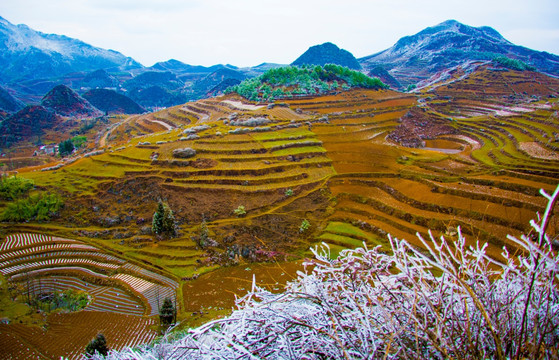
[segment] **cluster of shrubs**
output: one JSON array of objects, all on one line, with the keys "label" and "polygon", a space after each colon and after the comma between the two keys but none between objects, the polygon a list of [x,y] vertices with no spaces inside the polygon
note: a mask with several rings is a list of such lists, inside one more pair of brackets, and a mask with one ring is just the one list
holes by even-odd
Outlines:
[{"label": "cluster of shrubs", "polygon": [[499,56],[501,57],[496,57],[491,60],[495,64],[500,65],[506,68],[519,71],[524,71],[526,70],[531,71],[535,71],[536,69],[535,67],[524,62],[520,60],[514,59],[509,58],[504,56]]},{"label": "cluster of shrubs", "polygon": [[64,157],[72,154],[75,150],[80,148],[87,142],[87,138],[84,136],[75,136],[72,138],[70,138],[59,143],[58,148],[60,156]]},{"label": "cluster of shrubs", "polygon": [[48,221],[52,216],[56,215],[63,204],[59,197],[54,194],[35,194],[25,198],[9,203],[1,215],[1,220],[7,222],[22,222],[34,220],[37,221]]},{"label": "cluster of shrubs", "polygon": [[26,179],[13,176],[14,177],[0,177],[0,199],[9,201],[0,215],[0,220],[6,222],[22,222],[34,220],[37,221],[46,221],[58,213],[63,204],[58,195],[41,193],[29,195],[29,193],[34,187],[33,181]]},{"label": "cluster of shrubs", "polygon": [[248,99],[254,101],[268,101],[281,98],[288,98],[301,95],[315,95],[327,93],[332,91],[345,90],[356,87],[371,89],[382,89],[388,87],[377,78],[372,78],[360,72],[352,70],[342,66],[332,64],[328,64],[323,66],[308,66],[300,67],[290,66],[271,69],[258,77],[246,80],[239,84],[227,89],[225,93],[235,92]]},{"label": "cluster of shrubs", "polygon": [[20,198],[28,193],[34,186],[33,181],[25,178],[13,176],[11,177],[0,177],[0,198],[6,200],[14,200]]}]

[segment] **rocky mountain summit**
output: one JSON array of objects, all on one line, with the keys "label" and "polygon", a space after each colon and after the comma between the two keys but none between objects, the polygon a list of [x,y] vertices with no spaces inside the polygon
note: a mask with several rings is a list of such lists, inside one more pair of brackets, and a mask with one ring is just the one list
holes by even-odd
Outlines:
[{"label": "rocky mountain summit", "polygon": [[60,35],[46,34],[32,29],[25,25],[15,25],[0,17],[0,66],[2,70],[0,74],[0,82],[7,83],[24,80],[62,76],[70,72],[88,71],[106,68],[136,68],[141,66],[138,62],[116,51],[103,49],[90,45],[79,40]]},{"label": "rocky mountain summit", "polygon": [[380,66],[387,71],[405,87],[428,78],[441,70],[451,68],[471,60],[491,60],[499,56],[503,56],[522,61],[533,66],[542,72],[554,75],[559,75],[559,56],[533,50],[513,44],[491,27],[472,27],[453,20],[449,20],[435,26],[427,28],[414,35],[401,38],[393,47],[358,60],[365,71],[370,71]]},{"label": "rocky mountain summit", "polygon": [[43,98],[41,102],[41,105],[54,111],[61,116],[84,117],[98,116],[101,115],[100,111],[71,89],[64,85],[59,85],[50,90]]}]

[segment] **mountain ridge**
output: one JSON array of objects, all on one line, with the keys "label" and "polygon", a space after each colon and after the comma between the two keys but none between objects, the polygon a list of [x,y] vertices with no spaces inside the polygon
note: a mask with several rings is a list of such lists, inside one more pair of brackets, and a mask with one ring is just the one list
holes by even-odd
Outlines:
[{"label": "mountain ridge", "polygon": [[437,25],[426,28],[416,34],[400,38],[392,47],[357,60],[367,72],[379,66],[386,70],[404,86],[413,85],[430,77],[445,68],[451,68],[467,61],[478,60],[491,60],[496,57],[503,56],[522,61],[534,66],[540,71],[559,77],[559,56],[545,52],[541,52],[517,45],[504,38],[499,32],[488,26],[474,27],[463,24],[455,20],[447,20]]},{"label": "mountain ridge", "polygon": [[124,69],[143,67],[140,63],[114,50],[106,50],[86,43],[78,39],[71,38],[64,35],[46,34],[32,29],[28,26],[23,24],[15,25],[0,16],[0,64],[3,68],[0,78],[1,82],[8,83],[25,79],[34,79],[44,77],[56,77],[73,72],[114,68]]},{"label": "mountain ridge", "polygon": [[129,114],[136,114],[146,112],[141,106],[125,95],[121,94],[109,89],[91,89],[81,96],[98,109],[106,113]]},{"label": "mountain ridge", "polygon": [[[244,75],[248,78],[258,76],[269,69],[283,66],[275,63],[265,63],[252,67],[240,68],[227,64],[219,64],[210,66],[190,65],[176,59],[158,62],[150,67],[144,67],[133,59],[113,50],[104,50],[63,35],[47,34],[36,31],[25,25],[14,25],[0,16],[0,56],[0,66],[4,67],[0,75],[0,84],[9,91],[11,95],[25,103],[38,104],[44,93],[60,83],[82,93],[93,88],[107,88],[126,95],[147,109],[175,105],[185,102],[219,94],[226,88],[237,83]],[[400,38],[391,48],[357,59],[349,52],[330,42],[312,46],[294,61],[294,65],[323,65],[331,63],[357,69],[370,76],[378,77],[393,89],[402,90],[427,80],[438,73],[470,61],[491,60],[499,55],[522,61],[549,75],[559,76],[559,56],[518,46],[507,40],[496,30],[488,26],[474,27],[463,24],[455,20],[448,20],[424,29],[415,34]]]}]

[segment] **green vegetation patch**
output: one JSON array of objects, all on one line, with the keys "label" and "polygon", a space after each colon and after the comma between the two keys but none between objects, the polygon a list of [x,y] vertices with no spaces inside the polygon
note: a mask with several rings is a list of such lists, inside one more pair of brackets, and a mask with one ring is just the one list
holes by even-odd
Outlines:
[{"label": "green vegetation patch", "polygon": [[30,301],[30,305],[36,309],[42,310],[46,312],[51,312],[56,310],[69,311],[79,311],[86,307],[89,303],[89,297],[87,293],[82,291],[78,291],[73,289],[69,289],[61,292],[56,291],[47,293],[41,293],[34,296]]},{"label": "green vegetation patch", "polygon": [[34,186],[33,181],[25,178],[13,176],[11,177],[0,177],[0,199],[7,200],[15,200],[20,198],[26,195]]},{"label": "green vegetation patch", "polygon": [[323,66],[303,67],[290,66],[271,69],[258,77],[246,80],[241,83],[226,90],[226,93],[235,92],[244,97],[252,101],[269,101],[282,98],[289,98],[301,95],[318,95],[340,90],[348,90],[356,87],[370,89],[384,89],[388,87],[377,78],[372,78],[360,72],[348,69],[348,68],[332,64],[328,64]]},{"label": "green vegetation patch", "polygon": [[18,289],[18,287],[22,287],[22,285],[15,283],[8,283],[4,277],[0,275],[0,318],[8,319],[12,320],[17,320],[22,318],[31,313],[31,310],[28,305],[22,302],[16,301],[17,293],[24,290]]},{"label": "green vegetation patch", "polygon": [[55,194],[35,194],[27,198],[18,200],[14,202],[8,203],[0,217],[2,221],[11,222],[38,221],[46,221],[58,213],[63,204],[60,198]]},{"label": "green vegetation patch", "polygon": [[273,153],[274,155],[279,156],[290,155],[294,155],[308,153],[326,153],[326,151],[323,147],[319,146],[310,146],[308,147],[292,147],[275,151]]},{"label": "green vegetation patch", "polygon": [[332,243],[350,248],[361,247],[363,246],[363,241],[351,237],[330,233],[327,232],[322,234],[317,238],[328,243]]},{"label": "green vegetation patch", "polygon": [[501,57],[496,57],[492,59],[492,62],[496,64],[500,65],[506,68],[519,71],[523,71],[527,70],[531,71],[535,71],[536,69],[535,67],[524,62],[520,60],[514,59],[509,58],[504,56],[499,56]]},{"label": "green vegetation patch", "polygon": [[314,132],[310,131],[305,128],[291,128],[289,129],[284,129],[279,131],[256,133],[252,133],[251,137],[258,141],[263,141],[278,140],[294,138],[294,139],[299,138],[314,137],[316,136]]},{"label": "green vegetation patch", "polygon": [[325,231],[337,234],[341,234],[359,237],[364,238],[370,240],[375,240],[370,235],[366,233],[362,230],[350,224],[342,222],[329,222],[325,230]]},{"label": "green vegetation patch", "polygon": [[76,149],[78,149],[82,147],[87,141],[87,137],[80,135],[76,136],[73,136],[75,137],[63,141],[59,143],[58,147],[59,151],[59,154],[64,157],[65,156],[69,155]]}]

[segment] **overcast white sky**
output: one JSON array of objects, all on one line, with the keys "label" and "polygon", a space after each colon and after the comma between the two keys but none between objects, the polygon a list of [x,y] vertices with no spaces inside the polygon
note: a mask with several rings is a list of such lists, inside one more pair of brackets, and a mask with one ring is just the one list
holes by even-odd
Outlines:
[{"label": "overcast white sky", "polygon": [[25,24],[40,32],[61,34],[81,40],[98,47],[116,50],[135,59],[146,66],[173,58],[194,65],[232,64],[238,66],[253,66],[264,62],[291,63],[310,46],[330,41],[360,57],[372,54],[390,47],[402,36],[410,35],[449,19],[455,19],[470,26],[491,26],[513,43],[534,49],[559,54],[559,0],[243,0],[3,0],[0,4],[0,16],[15,24]]}]

